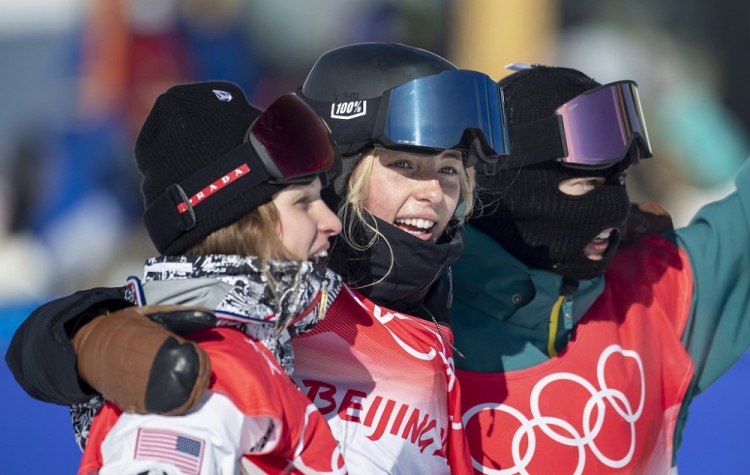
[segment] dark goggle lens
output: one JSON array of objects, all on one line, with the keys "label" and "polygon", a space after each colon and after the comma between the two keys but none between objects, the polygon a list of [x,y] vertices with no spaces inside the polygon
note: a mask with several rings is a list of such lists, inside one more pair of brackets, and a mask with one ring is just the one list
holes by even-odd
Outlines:
[{"label": "dark goggle lens", "polygon": [[326,124],[304,101],[294,94],[285,94],[275,101],[254,121],[248,131],[248,139],[254,146],[272,179],[279,182],[284,182],[320,174],[325,186],[340,170],[340,160]]},{"label": "dark goggle lens", "polygon": [[605,85],[578,96],[557,109],[556,113],[562,117],[563,126],[568,156],[562,158],[562,162],[573,165],[594,166],[602,167],[610,165],[624,159],[634,140],[639,145],[643,159],[653,156],[641,107],[636,84],[630,80]]},{"label": "dark goggle lens", "polygon": [[387,117],[381,137],[376,130],[375,137],[387,145],[401,145],[444,149],[459,148],[470,150],[465,136],[478,135],[483,142],[483,148],[488,156],[508,155],[509,151],[506,120],[501,90],[489,76],[475,71],[453,70],[410,81],[391,90]]}]

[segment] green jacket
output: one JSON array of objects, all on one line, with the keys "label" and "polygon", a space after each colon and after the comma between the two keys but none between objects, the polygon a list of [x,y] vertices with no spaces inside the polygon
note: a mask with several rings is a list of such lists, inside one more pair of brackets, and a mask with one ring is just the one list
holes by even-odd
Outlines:
[{"label": "green jacket", "polygon": [[[750,163],[746,163],[738,174],[736,180],[737,190],[723,200],[704,206],[689,225],[669,233],[669,237],[688,253],[694,280],[691,311],[682,342],[695,363],[695,373],[682,408],[675,435],[675,455],[679,446],[690,401],[720,377],[750,347]],[[549,359],[548,349],[550,314],[559,294],[562,277],[551,272],[527,267],[509,254],[494,240],[467,225],[464,232],[464,253],[453,269],[455,300],[453,306],[453,329],[457,348],[466,354],[466,358],[455,357],[458,369],[479,372],[512,371],[531,367]],[[558,352],[566,345],[579,321],[604,288],[604,276],[590,281],[582,281],[572,299],[572,319],[560,319],[555,338],[555,347]]]}]

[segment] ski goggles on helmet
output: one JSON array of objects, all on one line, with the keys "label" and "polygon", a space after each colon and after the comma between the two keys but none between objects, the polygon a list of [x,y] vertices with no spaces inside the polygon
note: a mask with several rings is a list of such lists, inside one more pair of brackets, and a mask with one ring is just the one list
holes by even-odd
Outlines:
[{"label": "ski goggles on helmet", "polygon": [[509,154],[506,118],[503,106],[503,93],[494,80],[485,74],[466,70],[448,70],[437,74],[416,79],[386,91],[382,97],[372,136],[375,143],[388,147],[424,147],[432,149],[458,149],[476,152],[482,160],[495,160],[499,156]]},{"label": "ski goggles on helmet", "polygon": [[275,101],[252,123],[247,132],[244,143],[179,183],[172,184],[149,206],[144,215],[144,221],[154,243],[158,250],[164,248],[187,231],[195,227],[199,220],[264,183],[280,185],[307,184],[319,176],[323,187],[327,186],[341,170],[341,158],[330,135],[330,131],[322,120],[304,101],[294,94],[286,94]]},{"label": "ski goggles on helmet", "polygon": [[[649,158],[653,156],[639,97],[636,83],[632,81],[620,81],[601,86],[579,95],[558,108],[554,117],[511,127],[510,133],[513,143],[513,157],[509,164],[511,168],[525,164],[539,163],[545,161],[556,160],[570,167],[584,167],[606,168],[626,158],[635,143],[639,152],[636,158]],[[542,139],[553,136],[561,137],[559,141]]]}]

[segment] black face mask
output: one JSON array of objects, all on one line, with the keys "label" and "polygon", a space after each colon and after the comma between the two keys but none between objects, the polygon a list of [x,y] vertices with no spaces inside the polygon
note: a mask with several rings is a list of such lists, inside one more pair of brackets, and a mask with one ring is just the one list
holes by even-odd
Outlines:
[{"label": "black face mask", "polygon": [[[492,197],[494,201],[482,216],[470,220],[473,226],[489,235],[515,257],[526,265],[551,271],[573,280],[587,280],[602,275],[611,262],[619,243],[620,231],[627,217],[630,205],[625,185],[620,183],[620,175],[629,165],[628,159],[619,164],[603,170],[567,168],[555,162],[549,162],[516,170],[505,170],[492,177]],[[569,196],[559,190],[559,184],[564,180],[577,177],[604,177],[607,181],[601,186],[581,196]],[[584,249],[597,235],[607,228],[616,228],[609,238],[609,245],[601,260],[591,260],[584,255]]]}]

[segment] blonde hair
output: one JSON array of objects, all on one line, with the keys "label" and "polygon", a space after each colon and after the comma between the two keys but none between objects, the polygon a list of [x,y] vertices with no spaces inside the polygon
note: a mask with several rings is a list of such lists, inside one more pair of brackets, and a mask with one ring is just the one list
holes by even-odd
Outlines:
[{"label": "blonde hair", "polygon": [[233,223],[215,231],[185,252],[185,255],[231,254],[260,257],[264,263],[267,259],[297,259],[284,245],[279,234],[280,219],[278,210],[272,201],[260,206]]},{"label": "blonde hair", "polygon": [[[363,287],[373,286],[385,280],[393,268],[395,257],[390,243],[378,229],[377,222],[367,210],[364,205],[370,183],[374,161],[378,158],[377,147],[364,154],[348,179],[344,204],[339,208],[338,215],[343,225],[340,237],[349,246],[359,252],[363,252],[375,245],[378,240],[382,240],[389,249],[390,259],[388,270],[380,279]],[[474,204],[474,194],[467,171],[463,167],[459,174],[459,181],[460,197],[459,204],[450,222],[448,227],[458,228],[468,217],[472,212]],[[357,232],[360,227],[364,227],[372,237],[366,243],[356,238],[362,234]]]}]

